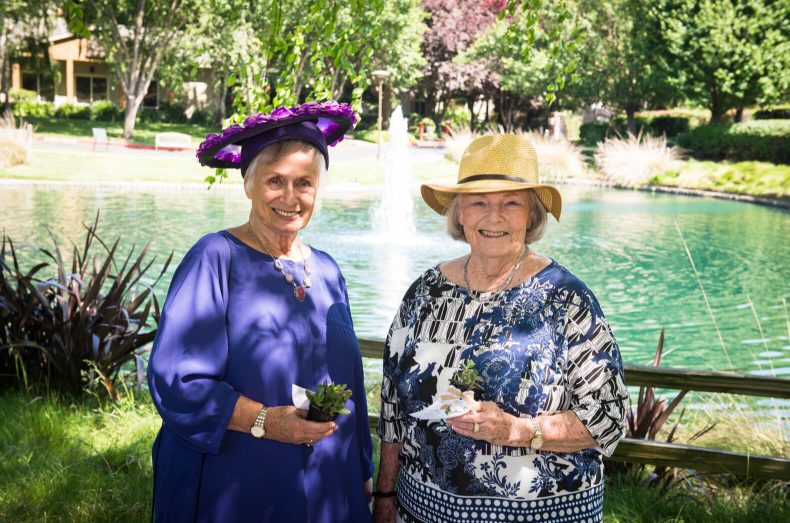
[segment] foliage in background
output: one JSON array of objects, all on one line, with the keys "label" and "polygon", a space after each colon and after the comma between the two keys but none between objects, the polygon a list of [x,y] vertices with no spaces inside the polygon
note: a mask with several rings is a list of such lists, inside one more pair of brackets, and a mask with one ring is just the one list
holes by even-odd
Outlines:
[{"label": "foliage in background", "polygon": [[677,166],[680,159],[680,154],[677,148],[669,148],[665,137],[654,137],[647,135],[630,135],[626,138],[607,138],[599,147],[595,155],[596,165],[606,178],[620,186],[629,187],[642,185],[655,176]]},{"label": "foliage in background", "polygon": [[[0,371],[3,385],[54,389],[78,397],[88,388],[98,385],[104,387],[110,396],[115,397],[115,384],[122,367],[135,359],[136,352],[154,339],[156,329],[149,326],[149,315],[158,322],[159,304],[151,289],[165,272],[172,258],[168,257],[161,272],[150,284],[145,278],[155,259],[146,260],[150,243],[135,257],[133,247],[125,258],[116,261],[119,239],[109,246],[97,236],[98,212],[94,224],[86,225],[87,233],[81,250],[74,243],[70,267],[64,260],[58,242],[53,238],[53,251],[40,247],[39,254],[54,263],[55,275],[39,275],[50,267],[48,262],[39,263],[26,270],[20,267],[15,246],[9,237],[4,236],[0,257]],[[97,243],[103,254],[94,253]]]},{"label": "foliage in background", "polygon": [[555,139],[550,136],[535,132],[524,134],[530,141],[535,148],[538,158],[539,177],[542,181],[561,181],[571,179],[580,179],[592,177],[587,168],[581,148],[566,139]]},{"label": "foliage in background", "polygon": [[626,130],[632,134],[638,134],[639,130],[635,117],[636,112],[646,108],[664,107],[678,99],[679,93],[670,85],[669,78],[674,73],[661,65],[661,61],[655,59],[655,55],[660,53],[658,28],[647,15],[652,3],[639,0],[612,0],[605,2],[594,0],[579,0],[578,9],[585,35],[584,44],[579,50],[578,82],[570,86],[568,96],[586,106],[597,101],[626,113]]},{"label": "foliage in background", "polygon": [[125,96],[124,123],[123,138],[128,139],[132,137],[139,109],[157,70],[165,55],[178,49],[186,33],[186,27],[194,22],[195,12],[207,0],[150,0],[146,2],[136,2],[132,0],[88,0],[79,3],[71,0],[65,3],[65,11],[69,21],[69,28],[76,35],[87,38],[93,38],[100,43]]},{"label": "foliage in background", "polygon": [[771,119],[773,120],[755,120],[733,124],[712,124],[695,128],[690,133],[678,136],[678,144],[691,151],[694,157],[701,159],[740,161],[761,161],[779,164],[790,164],[790,120]]},{"label": "foliage in background", "polygon": [[649,180],[649,184],[719,191],[744,194],[790,198],[790,165],[778,165],[760,162],[715,163],[717,162],[691,160],[686,162],[682,162],[678,167],[659,174]]},{"label": "foliage in background", "polygon": [[3,101],[3,109],[7,108],[11,100],[10,94],[11,88],[12,62],[23,62],[28,71],[34,71],[50,81],[57,75],[47,53],[51,28],[55,25],[58,3],[52,0],[3,0],[0,4],[0,97]]},{"label": "foliage in background", "polygon": [[[530,127],[528,119],[540,111],[545,112],[547,105],[554,101],[558,92],[565,88],[566,81],[576,81],[576,61],[582,34],[574,13],[567,2],[551,2],[542,0],[529,2],[511,16],[501,18],[479,37],[459,59],[469,65],[483,62],[494,74],[496,89],[483,93],[493,100],[497,118],[497,124],[508,131]],[[514,34],[523,36],[514,39]],[[557,47],[560,41],[562,48]]]},{"label": "foliage in background", "polygon": [[659,25],[662,43],[657,49],[665,49],[667,53],[652,53],[652,57],[673,72],[673,81],[686,98],[710,108],[712,122],[720,122],[727,110],[736,109],[736,122],[745,108],[756,103],[764,105],[787,99],[790,89],[790,16],[790,2],[765,0],[662,0],[645,4],[649,6],[647,23]]}]

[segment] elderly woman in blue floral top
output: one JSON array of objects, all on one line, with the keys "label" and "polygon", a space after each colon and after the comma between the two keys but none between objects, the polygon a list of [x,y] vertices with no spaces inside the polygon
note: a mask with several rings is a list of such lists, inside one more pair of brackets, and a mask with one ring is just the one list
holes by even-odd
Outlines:
[{"label": "elderly woman in blue floral top", "polygon": [[[469,244],[471,253],[429,269],[408,289],[386,339],[381,415],[378,432],[383,441],[374,509],[375,521],[434,522],[525,521],[602,521],[603,479],[602,456],[610,456],[623,434],[627,396],[619,349],[597,301],[586,285],[560,264],[528,247],[542,236],[549,212],[559,219],[562,199],[556,188],[538,183],[536,153],[527,140],[518,136],[504,134],[477,138],[463,154],[456,186],[423,185],[422,196],[431,208],[447,217],[450,235]],[[444,420],[424,420],[410,415],[431,405],[447,392],[458,367],[471,358],[483,382],[479,401],[466,397],[470,412]]]}]

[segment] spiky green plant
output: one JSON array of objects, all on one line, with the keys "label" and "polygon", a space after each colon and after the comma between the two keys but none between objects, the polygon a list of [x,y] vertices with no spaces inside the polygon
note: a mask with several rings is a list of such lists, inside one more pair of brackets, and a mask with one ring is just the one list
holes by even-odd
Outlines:
[{"label": "spiky green plant", "polygon": [[[20,384],[24,386],[43,385],[77,396],[93,383],[100,382],[111,396],[115,396],[115,382],[122,367],[134,359],[137,351],[153,340],[156,330],[150,322],[150,315],[158,323],[159,305],[152,289],[166,271],[172,258],[172,252],[152,284],[146,283],[144,278],[156,259],[147,260],[150,243],[135,256],[134,246],[118,266],[116,259],[120,238],[109,246],[97,236],[99,212],[92,225],[85,225],[87,234],[81,250],[74,243],[70,270],[63,257],[57,240],[53,237],[53,251],[41,247],[38,252],[54,263],[55,276],[42,278],[40,274],[51,266],[49,262],[38,263],[26,272],[21,269],[13,242],[5,235],[0,253],[0,368],[5,376],[2,383]],[[96,243],[103,253],[94,254]]]}]

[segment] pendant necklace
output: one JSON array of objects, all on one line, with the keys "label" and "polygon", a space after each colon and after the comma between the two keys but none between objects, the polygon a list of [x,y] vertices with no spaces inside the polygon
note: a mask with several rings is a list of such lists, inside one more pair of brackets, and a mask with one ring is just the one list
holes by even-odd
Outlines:
[{"label": "pendant necklace", "polygon": [[496,290],[486,293],[479,291],[475,291],[471,289],[468,279],[468,267],[471,257],[471,253],[467,258],[464,264],[463,271],[463,278],[464,284],[470,296],[476,301],[484,301],[491,298],[489,297],[483,299],[481,294],[490,294],[491,296],[504,290],[509,287],[515,275],[518,271],[522,264],[529,249],[525,246],[519,256],[516,260],[504,284]]},{"label": "pendant necklace", "polygon": [[302,286],[297,284],[295,276],[286,270],[284,265],[281,259],[273,256],[265,247],[262,241],[250,224],[250,228],[262,251],[269,256],[273,258],[274,267],[282,274],[286,282],[292,286],[294,297],[300,302],[304,301],[307,290],[310,286],[310,276],[311,272],[307,260],[302,252],[301,243],[297,241],[297,246],[304,263],[304,272],[305,274]]}]

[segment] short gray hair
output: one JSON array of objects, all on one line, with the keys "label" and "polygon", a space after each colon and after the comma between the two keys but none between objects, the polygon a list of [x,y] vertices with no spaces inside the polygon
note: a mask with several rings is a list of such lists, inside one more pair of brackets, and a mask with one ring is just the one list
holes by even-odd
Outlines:
[{"label": "short gray hair", "polygon": [[[546,227],[548,214],[544,206],[536,194],[533,190],[526,189],[530,206],[529,223],[525,236],[525,244],[529,245],[536,242],[542,238]],[[460,223],[458,206],[459,198],[459,194],[456,194],[448,204],[443,215],[447,218],[447,230],[451,237],[456,240],[467,242],[464,232],[463,227]]]},{"label": "short gray hair", "polygon": [[254,186],[258,165],[268,166],[276,163],[280,161],[286,156],[295,152],[307,152],[312,151],[314,154],[314,164],[315,170],[320,180],[326,171],[326,165],[324,157],[318,148],[306,141],[295,139],[284,140],[265,147],[253,158],[248,167],[244,179],[244,187],[246,194],[250,194]]}]

